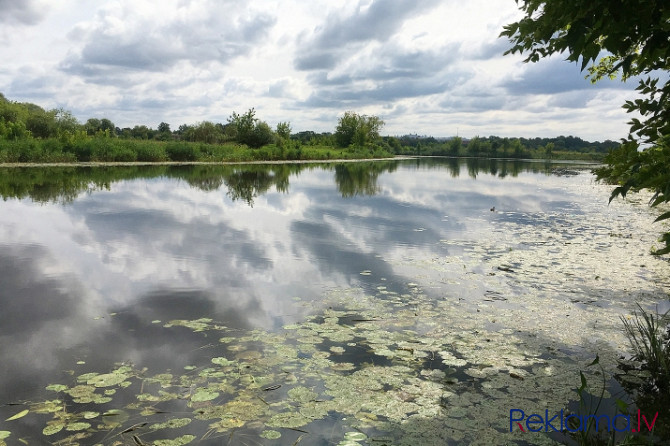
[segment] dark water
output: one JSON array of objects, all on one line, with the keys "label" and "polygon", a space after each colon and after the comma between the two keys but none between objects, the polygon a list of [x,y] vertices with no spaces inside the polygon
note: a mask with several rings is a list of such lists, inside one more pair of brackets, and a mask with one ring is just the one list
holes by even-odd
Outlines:
[{"label": "dark water", "polygon": [[[509,298],[535,292],[537,298],[578,309],[606,308],[617,302],[619,289],[598,289],[588,261],[580,271],[589,276],[587,284],[573,270],[555,277],[548,273],[562,258],[573,267],[580,253],[559,251],[588,233],[594,246],[618,250],[615,242],[631,235],[617,217],[647,210],[619,208],[604,218],[593,216],[606,209],[607,187],[593,185],[589,170],[577,165],[478,160],[421,159],[416,160],[310,165],[0,168],[0,355],[0,419],[4,420],[35,403],[55,398],[45,387],[58,382],[73,387],[77,376],[91,372],[108,373],[122,363],[149,374],[200,366],[214,357],[229,356],[218,341],[221,336],[165,325],[171,321],[207,318],[226,328],[226,335],[235,338],[258,330],[281,335],[286,325],[303,323],[308,318],[320,325],[328,308],[349,312],[337,322],[343,326],[370,323],[351,309],[337,307],[325,296],[345,292],[370,296],[397,309],[402,296],[421,296],[422,301],[411,301],[417,315],[422,304],[463,301],[463,318],[476,317],[492,306],[511,311],[525,306]],[[20,437],[32,445],[69,437],[73,443],[133,444],[131,433],[119,435],[129,422],[107,435],[97,434],[101,418],[88,429],[41,436],[49,416],[31,410],[27,416],[0,424],[0,430],[13,433],[4,441],[14,445]],[[351,427],[333,412],[302,428],[304,444],[336,444]],[[389,366],[396,360],[377,351],[348,351],[332,362]],[[212,444],[275,444],[256,435],[263,429],[248,422],[249,431],[241,437],[219,434]],[[658,293],[657,271],[648,266],[634,272],[641,295]],[[514,318],[491,317],[479,329],[529,331],[528,325],[512,326]],[[101,412],[133,403],[135,394],[118,392],[111,404],[87,404],[87,410]],[[403,328],[422,334],[444,328],[427,318]],[[210,426],[201,423],[180,431],[206,442]],[[533,261],[508,257],[516,251],[533,254],[541,245],[547,255]],[[458,445],[479,426],[475,424],[453,430],[469,431],[446,442]],[[288,429],[276,444],[292,444],[302,432]],[[558,350],[577,352],[587,347],[561,339]],[[494,431],[504,432],[507,420],[503,412]],[[319,392],[323,385],[313,379],[303,383]],[[326,351],[341,344],[331,340],[318,347]],[[422,360],[420,368],[432,369],[431,358]],[[384,431],[373,425],[366,434]],[[307,350],[297,359],[315,356]],[[360,335],[349,343],[365,343]],[[167,404],[160,409],[184,410]],[[147,419],[135,414],[134,423]],[[412,350],[401,346],[398,353]]]}]

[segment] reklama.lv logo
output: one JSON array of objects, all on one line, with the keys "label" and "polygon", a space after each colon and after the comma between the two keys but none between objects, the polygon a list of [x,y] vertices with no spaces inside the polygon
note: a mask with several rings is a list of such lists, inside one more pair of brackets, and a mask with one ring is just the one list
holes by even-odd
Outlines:
[{"label": "reklama.lv logo", "polygon": [[545,410],[544,416],[537,414],[526,415],[522,409],[510,409],[509,422],[510,433],[515,430],[525,432],[556,432],[566,430],[570,432],[586,431],[592,420],[595,422],[594,427],[596,432],[605,427],[608,432],[614,431],[619,432],[641,432],[644,427],[651,433],[659,413],[657,411],[650,423],[646,416],[638,410],[637,417],[629,415],[619,414],[612,417],[608,415],[585,415],[569,414],[565,417],[563,409],[550,418],[549,410]]}]

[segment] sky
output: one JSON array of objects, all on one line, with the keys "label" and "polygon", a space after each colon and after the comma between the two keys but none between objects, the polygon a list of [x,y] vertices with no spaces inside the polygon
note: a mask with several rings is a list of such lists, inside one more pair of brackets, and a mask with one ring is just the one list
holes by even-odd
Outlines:
[{"label": "sky", "polygon": [[535,64],[524,64],[522,55],[502,55],[511,46],[507,40],[498,37],[504,25],[523,17],[514,0],[245,0],[96,0],[0,0],[0,91],[9,100],[35,103],[47,109],[64,107],[84,123],[88,118],[110,118],[118,128],[146,125],[155,129],[161,121],[172,127],[206,121],[225,123],[233,112],[242,113],[254,107],[257,117],[271,125],[289,121],[293,131],[334,131],[339,117],[347,110],[383,118],[383,135],[479,136],[542,137],[573,135],[592,141],[626,137],[629,117],[621,107],[625,100],[635,98],[635,83],[605,80],[592,85],[575,64],[558,55]]}]

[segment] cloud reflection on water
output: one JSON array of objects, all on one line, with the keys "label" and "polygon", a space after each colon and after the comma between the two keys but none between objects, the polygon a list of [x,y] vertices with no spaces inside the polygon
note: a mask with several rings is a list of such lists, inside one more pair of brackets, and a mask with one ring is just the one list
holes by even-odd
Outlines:
[{"label": "cloud reflection on water", "polygon": [[[0,259],[2,351],[10,353],[3,367],[3,387],[20,390],[39,384],[41,370],[67,370],[78,359],[100,371],[114,362],[131,360],[136,364],[169,367],[170,362],[185,365],[203,340],[191,335],[183,337],[165,331],[151,321],[208,317],[237,328],[276,329],[317,309],[319,296],[328,289],[356,287],[373,290],[383,278],[390,288],[402,293],[416,271],[401,263],[408,259],[417,261],[465,255],[463,247],[439,242],[454,239],[472,239],[496,225],[496,219],[515,219],[521,224],[529,212],[579,212],[574,196],[563,187],[570,179],[516,171],[516,178],[503,178],[487,163],[480,166],[431,163],[420,165],[413,161],[402,163],[391,162],[366,172],[364,166],[294,169],[291,177],[278,171],[271,177],[282,181],[278,191],[265,182],[258,192],[235,183],[245,194],[231,195],[224,186],[203,190],[198,184],[228,184],[232,181],[176,181],[168,174],[108,183],[108,188],[75,194],[72,202],[41,204],[25,199],[2,202],[0,242],[4,247]],[[491,213],[491,206],[518,214]],[[362,270],[373,270],[374,276],[360,276]],[[444,286],[427,293],[444,294]],[[228,171],[226,178],[244,178]]]}]

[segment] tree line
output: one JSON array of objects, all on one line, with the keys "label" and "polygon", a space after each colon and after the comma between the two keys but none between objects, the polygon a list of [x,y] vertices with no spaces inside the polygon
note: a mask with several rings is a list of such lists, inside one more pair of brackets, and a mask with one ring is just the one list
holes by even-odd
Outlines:
[{"label": "tree line", "polygon": [[0,92],[0,163],[41,162],[78,162],[83,161],[118,162],[203,161],[207,162],[234,161],[319,159],[385,158],[393,155],[382,146],[379,131],[384,124],[381,119],[347,111],[339,120],[334,133],[301,132],[293,134],[290,122],[279,122],[274,129],[257,117],[254,107],[244,113],[233,112],[225,123],[205,121],[194,124],[183,124],[173,130],[167,122],[161,122],[155,130],[143,124],[119,129],[109,118],[91,118],[82,124],[68,111],[61,109],[46,110],[35,104],[9,101]]},{"label": "tree line", "polygon": [[477,136],[470,139],[458,137],[438,139],[433,137],[420,137],[416,135],[405,135],[400,137],[383,137],[384,142],[391,152],[401,155],[458,156],[493,158],[531,158],[554,159],[579,159],[600,160],[610,151],[617,148],[620,144],[611,140],[591,142],[572,136],[562,136],[551,138],[514,138],[494,136],[482,137]]},{"label": "tree line", "polygon": [[[458,137],[446,139],[408,135],[397,137],[379,135],[385,122],[378,117],[347,111],[339,118],[334,132],[317,133],[312,131],[293,132],[289,122],[279,122],[274,129],[266,122],[258,118],[254,107],[244,113],[233,112],[225,123],[204,121],[193,124],[183,124],[174,130],[167,122],[161,122],[155,129],[144,125],[120,128],[107,118],[90,118],[81,124],[69,111],[62,109],[46,110],[35,104],[9,101],[0,92],[0,162],[148,161],[223,161],[312,159],[382,157],[402,155],[464,156],[502,158],[560,158],[599,159],[619,144],[612,141],[590,142],[572,136],[552,138],[505,138],[494,136],[472,138],[468,140]],[[254,150],[245,153],[240,147]]]},{"label": "tree line", "polygon": [[[217,123],[210,121],[204,121],[194,124],[183,124],[173,130],[167,122],[161,122],[155,129],[144,125],[120,128],[107,118],[89,118],[83,125],[68,110],[60,109],[46,110],[38,105],[29,103],[12,102],[0,92],[0,140],[15,140],[33,137],[43,139],[50,138],[95,137],[115,137],[125,139],[200,142],[212,144],[235,142],[256,148],[290,139],[292,130],[289,122],[279,122],[273,130],[265,121],[258,119],[254,108],[240,114],[234,111],[225,123]],[[379,138],[379,132],[385,123],[376,116],[361,115],[348,110],[339,120],[333,139],[327,138],[327,142],[339,147],[364,146],[375,143]],[[304,135],[309,135],[323,142],[325,138],[319,138],[312,132],[303,132],[295,136],[295,140],[304,140]]]}]

